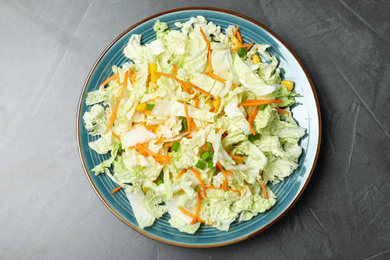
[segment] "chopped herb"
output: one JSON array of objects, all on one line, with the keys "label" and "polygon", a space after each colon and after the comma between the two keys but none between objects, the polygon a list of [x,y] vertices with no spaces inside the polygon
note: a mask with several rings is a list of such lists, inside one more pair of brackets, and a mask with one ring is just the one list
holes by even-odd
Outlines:
[{"label": "chopped herb", "polygon": [[211,160],[207,162],[207,164],[208,168],[212,169],[216,169],[215,168],[213,165],[213,161]]},{"label": "chopped herb", "polygon": [[176,141],[172,144],[171,150],[172,148],[172,151],[177,152],[178,151],[180,147],[180,143]]},{"label": "chopped herb", "polygon": [[237,55],[240,57],[244,57],[248,51],[248,49],[246,46],[245,48],[241,48],[237,51]]},{"label": "chopped herb", "polygon": [[210,159],[208,158],[212,157],[212,153],[208,151],[205,151],[201,156],[202,159],[205,160]]},{"label": "chopped herb", "polygon": [[163,181],[163,179],[162,181],[161,179],[157,181],[156,184],[159,185],[164,182]]},{"label": "chopped herb", "polygon": [[152,111],[155,105],[156,104],[146,104],[146,110],[151,111]]},{"label": "chopped herb", "polygon": [[251,142],[254,142],[255,140],[259,140],[260,138],[259,134],[258,133],[255,135],[251,134],[248,136],[248,140]]},{"label": "chopped herb", "polygon": [[201,160],[199,160],[196,165],[196,167],[202,170],[206,167],[206,164]]},{"label": "chopped herb", "polygon": [[188,130],[187,125],[187,120],[184,116],[184,118],[182,118],[182,129],[179,131],[182,132],[187,131]]}]

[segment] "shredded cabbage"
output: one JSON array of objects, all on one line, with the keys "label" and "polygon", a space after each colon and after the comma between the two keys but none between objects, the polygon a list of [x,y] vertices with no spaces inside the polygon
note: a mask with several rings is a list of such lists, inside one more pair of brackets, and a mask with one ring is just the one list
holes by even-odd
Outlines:
[{"label": "shredded cabbage", "polygon": [[[224,34],[221,27],[199,16],[190,18],[186,23],[175,22],[176,30],[169,28],[166,23],[157,21],[153,28],[158,38],[144,45],[141,44],[142,35],[132,35],[124,49],[124,54],[129,60],[120,66],[113,66],[113,72],[119,75],[105,86],[100,86],[98,90],[88,93],[85,104],[90,107],[83,117],[85,128],[96,138],[88,144],[97,154],[109,154],[109,158],[93,168],[96,175],[105,173],[117,184],[123,187],[140,228],[148,227],[165,214],[170,214],[170,225],[183,232],[194,234],[203,223],[227,232],[232,221],[246,221],[271,208],[277,199],[267,184],[282,181],[293,173],[298,166],[298,160],[302,152],[299,142],[307,130],[298,125],[292,117],[291,107],[299,95],[287,89],[283,84],[277,58],[266,50],[272,46],[265,44],[256,44],[247,51],[231,51],[235,46],[231,39],[234,33],[235,26],[229,26]],[[244,106],[245,102],[255,102],[269,99],[278,101],[262,105]],[[254,54],[262,57],[261,62],[255,64],[251,61]]]}]

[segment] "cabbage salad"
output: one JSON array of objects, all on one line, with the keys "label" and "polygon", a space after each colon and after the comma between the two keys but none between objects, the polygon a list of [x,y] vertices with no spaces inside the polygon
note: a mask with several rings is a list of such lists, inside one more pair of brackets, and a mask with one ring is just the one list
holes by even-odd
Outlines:
[{"label": "cabbage salad", "polygon": [[95,91],[89,92],[86,98],[87,111],[83,116],[85,127],[96,139],[88,143],[90,148],[100,155],[108,154],[108,159],[91,169],[96,175],[106,174],[119,186],[111,192],[124,189],[140,229],[148,227],[165,214],[169,214],[169,224],[182,232],[193,234],[202,223],[226,232],[233,221],[246,221],[271,208],[276,202],[276,197],[267,185],[271,182],[277,183],[291,174],[298,166],[297,162],[302,150],[298,143],[305,134],[305,129],[297,125],[292,116],[290,109],[298,95],[292,91],[294,83],[288,80],[282,81],[277,59],[266,50],[271,46],[264,44],[244,43],[239,28],[231,25],[225,31],[202,16],[190,18],[186,23],[174,23],[179,30],[169,30],[167,23],[157,21],[153,28],[158,38],[146,44],[141,43],[141,35],[133,34],[124,50],[124,54],[129,60],[120,66],[112,66],[113,74]]}]

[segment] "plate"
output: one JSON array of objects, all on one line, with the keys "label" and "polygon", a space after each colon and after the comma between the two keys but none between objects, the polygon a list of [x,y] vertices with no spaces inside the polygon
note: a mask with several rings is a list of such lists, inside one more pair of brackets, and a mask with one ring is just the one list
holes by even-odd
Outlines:
[{"label": "plate", "polygon": [[[130,227],[148,237],[168,244],[185,247],[213,247],[222,246],[242,241],[263,231],[279,220],[293,205],[302,193],[308,183],[313,172],[320,148],[321,130],[321,123],[319,106],[314,87],[309,76],[301,62],[287,44],[274,33],[263,25],[254,20],[237,13],[220,9],[197,7],[172,10],[157,14],[134,25],[117,37],[103,52],[93,66],[83,87],[79,102],[77,117],[77,137],[79,153],[83,168],[90,183],[101,200],[113,214]],[[96,138],[88,134],[84,127],[82,116],[87,110],[85,103],[86,93],[98,89],[100,83],[112,74],[111,67],[122,64],[128,60],[123,54],[123,50],[132,34],[142,34],[142,45],[156,39],[153,27],[156,20],[168,23],[170,29],[180,29],[173,25],[177,22],[185,22],[191,17],[199,15],[203,16],[208,20],[226,29],[228,25],[238,25],[244,41],[271,44],[270,53],[278,58],[283,77],[295,82],[295,91],[304,97],[297,98],[297,104],[293,109],[293,115],[299,125],[307,129],[307,134],[301,140],[303,152],[299,160],[299,167],[291,176],[281,183],[269,186],[278,198],[274,207],[246,222],[233,222],[228,232],[221,231],[209,226],[202,225],[196,233],[192,235],[182,233],[168,224],[169,215],[165,214],[162,218],[158,219],[153,226],[143,229],[139,228],[131,207],[123,189],[112,195],[111,191],[117,186],[105,175],[95,176],[91,169],[102,161],[108,159],[109,155],[99,155],[89,148],[88,143]]]}]

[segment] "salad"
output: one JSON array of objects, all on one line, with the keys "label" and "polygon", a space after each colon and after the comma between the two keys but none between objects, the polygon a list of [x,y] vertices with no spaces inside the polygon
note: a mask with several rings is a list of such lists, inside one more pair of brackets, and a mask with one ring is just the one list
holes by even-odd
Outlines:
[{"label": "salad", "polygon": [[282,80],[277,58],[266,51],[270,46],[266,44],[245,43],[238,27],[231,25],[224,31],[218,26],[202,17],[191,17],[186,23],[174,23],[179,30],[170,30],[167,24],[158,20],[153,27],[158,39],[145,44],[140,43],[142,35],[133,34],[124,50],[124,55],[129,59],[126,63],[112,67],[112,76],[103,81],[97,90],[88,93],[85,103],[89,108],[83,116],[85,127],[94,138],[88,146],[98,154],[108,154],[108,159],[95,166],[92,170],[96,175],[107,174],[118,186],[112,193],[124,189],[140,229],[148,227],[165,214],[170,214],[169,224],[181,231],[192,234],[196,232],[202,223],[227,232],[233,221],[246,221],[271,208],[277,199],[267,184],[277,183],[292,174],[298,166],[297,162],[302,152],[299,141],[305,134],[306,129],[298,126],[292,116],[290,109],[299,95],[293,92],[294,82],[287,80]]}]

